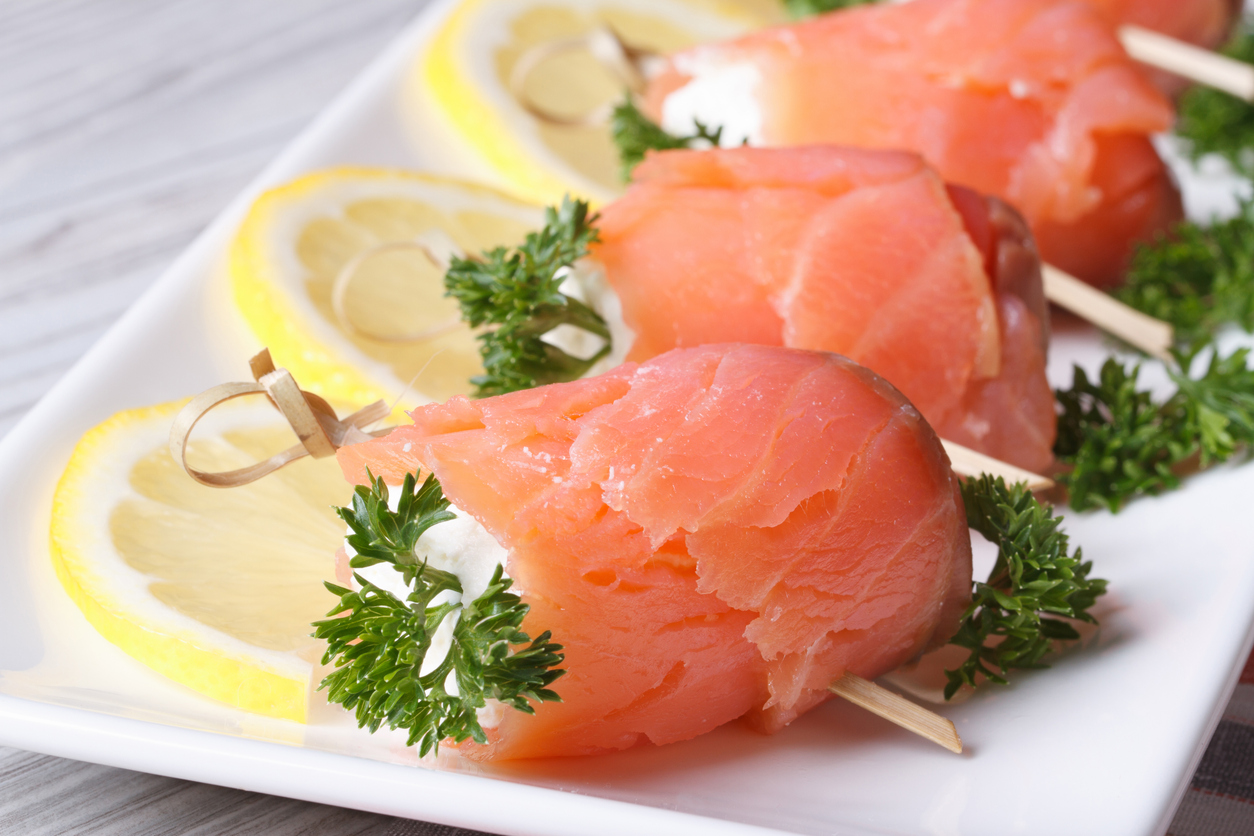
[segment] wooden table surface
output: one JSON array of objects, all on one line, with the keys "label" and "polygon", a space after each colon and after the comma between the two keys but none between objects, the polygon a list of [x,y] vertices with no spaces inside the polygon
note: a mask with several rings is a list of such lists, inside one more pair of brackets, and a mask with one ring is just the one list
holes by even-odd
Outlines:
[{"label": "wooden table surface", "polygon": [[[0,0],[0,436],[9,430],[47,389],[83,354],[211,219],[426,3],[415,0]],[[0,748],[0,834],[369,834],[373,836],[466,836],[462,831]]]},{"label": "wooden table surface", "polygon": [[[153,281],[202,229],[423,6],[423,0],[0,0],[0,435],[5,434]],[[0,748],[0,834],[91,834],[95,836],[194,834],[453,836],[464,831]]]}]

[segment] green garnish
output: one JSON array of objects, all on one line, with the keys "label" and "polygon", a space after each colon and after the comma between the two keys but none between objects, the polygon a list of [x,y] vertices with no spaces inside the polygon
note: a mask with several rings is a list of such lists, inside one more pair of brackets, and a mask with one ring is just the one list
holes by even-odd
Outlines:
[{"label": "green garnish", "polygon": [[[1164,403],[1154,403],[1149,392],[1137,388],[1140,364],[1125,366],[1112,357],[1106,361],[1096,381],[1076,366],[1071,389],[1055,392],[1062,409],[1054,451],[1060,461],[1073,468],[1059,479],[1068,488],[1070,505],[1078,510],[1102,506],[1115,512],[1134,495],[1156,495],[1179,486],[1178,468],[1196,457],[1202,466],[1227,460],[1254,442],[1254,372],[1247,368],[1249,349],[1241,348],[1226,357],[1213,353],[1202,376],[1193,378],[1185,371],[1167,369],[1178,390]],[[1196,353],[1175,352],[1178,369],[1191,369]]]},{"label": "green garnish", "polygon": [[[1228,159],[1236,170],[1248,177],[1254,176],[1254,105],[1222,92],[1201,86],[1195,86],[1184,94],[1180,100],[1178,121],[1175,132],[1186,141],[1187,152],[1196,161],[1205,154],[1216,153]],[[1254,25],[1248,17],[1241,22],[1234,37],[1221,53],[1248,63],[1254,63]]]},{"label": "green garnish", "polygon": [[[548,687],[565,672],[556,668],[565,658],[547,631],[533,640],[519,628],[530,607],[508,591],[512,584],[499,564],[485,592],[470,603],[430,604],[443,591],[463,592],[456,575],[432,568],[415,556],[414,547],[422,533],[434,525],[455,518],[435,476],[429,476],[417,492],[415,474],[408,474],[401,488],[397,511],[389,510],[389,490],[381,478],[355,489],[351,508],[336,509],[353,531],[346,541],[358,553],[349,562],[354,569],[387,562],[400,572],[411,592],[404,601],[355,574],[359,592],[326,582],[327,589],[341,599],[325,620],[314,622],[314,636],[329,642],[321,662],[337,666],[319,685],[328,690],[328,700],[355,712],[358,725],[375,732],[383,725],[408,731],[408,745],[418,745],[420,757],[437,750],[440,740],[488,742],[476,712],[492,698],[526,713],[535,713],[530,701],[561,701]],[[436,630],[446,618],[457,618],[450,650],[442,662],[424,676],[420,671]],[[457,685],[450,694],[447,686],[451,674]]]},{"label": "green garnish", "polygon": [[1010,669],[1044,668],[1041,660],[1055,641],[1081,638],[1073,626],[1064,619],[1097,623],[1088,611],[1106,590],[1106,580],[1088,578],[1092,562],[1083,562],[1080,549],[1069,555],[1067,535],[1058,529],[1062,518],[1053,516],[1051,507],[1041,505],[1023,483],[1007,487],[1002,478],[985,475],[964,482],[962,492],[969,526],[998,546],[998,557],[986,583],[974,583],[974,593],[959,630],[949,643],[971,650],[970,656],[955,670],[947,670],[946,700],[952,697],[963,684],[976,685],[978,676],[1003,685]]},{"label": "green garnish", "polygon": [[1181,223],[1168,235],[1158,237],[1152,244],[1139,246],[1135,252],[1124,286],[1116,291],[1116,296],[1130,306],[1173,325],[1178,338],[1189,344],[1200,344],[1209,340],[1222,325],[1236,324],[1248,332],[1254,331],[1254,200],[1242,200],[1238,214],[1232,218],[1205,226],[1190,222]]},{"label": "green garnish", "polygon": [[632,172],[650,150],[686,149],[701,141],[718,146],[721,139],[722,127],[712,131],[700,122],[696,122],[696,133],[688,136],[676,136],[667,132],[643,114],[628,98],[614,108],[611,123],[612,137],[619,151],[622,180],[630,181]]},{"label": "green garnish", "polygon": [[[446,294],[458,300],[464,320],[473,327],[496,326],[478,336],[485,374],[471,378],[480,397],[500,394],[545,384],[578,379],[611,350],[609,329],[604,319],[589,306],[559,291],[563,278],[557,274],[587,254],[589,245],[597,240],[596,215],[590,216],[587,202],[565,198],[559,208],[546,208],[545,225],[539,232],[528,233],[523,244],[512,250],[501,246],[485,253],[482,259],[454,257],[445,276]],[[560,325],[572,325],[604,339],[606,344],[590,358],[578,358],[540,338]]]},{"label": "green garnish", "polygon": [[783,4],[791,17],[795,19],[800,19],[832,11],[863,5],[867,5],[879,2],[879,0],[783,0]]}]

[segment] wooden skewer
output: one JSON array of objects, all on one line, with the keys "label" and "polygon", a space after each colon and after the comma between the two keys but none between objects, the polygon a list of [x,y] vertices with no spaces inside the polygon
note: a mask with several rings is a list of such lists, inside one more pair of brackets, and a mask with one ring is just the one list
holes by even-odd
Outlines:
[{"label": "wooden skewer", "polygon": [[1155,357],[1168,362],[1172,360],[1169,351],[1175,340],[1172,325],[1140,312],[1116,300],[1107,294],[1056,268],[1046,264],[1041,266],[1045,296],[1052,302],[1080,316],[1098,327]]},{"label": "wooden skewer", "polygon": [[983,474],[1002,477],[1009,484],[1026,482],[1030,490],[1039,491],[1051,489],[1055,484],[1053,480],[1020,468],[949,441],[942,439],[942,445],[950,459],[953,470],[959,475],[966,478],[973,478]]},{"label": "wooden skewer", "polygon": [[955,753],[961,753],[963,749],[962,742],[954,724],[949,720],[916,704],[901,696],[853,674],[847,672],[837,681],[828,687],[831,692],[911,732],[927,739]]},{"label": "wooden skewer", "polygon": [[1130,57],[1145,64],[1173,73],[1189,80],[1230,94],[1246,101],[1254,101],[1254,66],[1137,26],[1127,25],[1119,28],[1118,37]]}]

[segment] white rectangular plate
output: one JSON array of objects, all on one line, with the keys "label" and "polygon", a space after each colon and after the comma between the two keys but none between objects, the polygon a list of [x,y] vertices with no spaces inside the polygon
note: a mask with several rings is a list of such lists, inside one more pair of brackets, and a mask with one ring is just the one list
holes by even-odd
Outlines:
[{"label": "white rectangular plate", "polygon": [[[1254,606],[1254,467],[1224,467],[1190,479],[1184,491],[1135,503],[1120,515],[1071,515],[1066,527],[1112,588],[1101,607],[1103,626],[1084,649],[1069,654],[1048,671],[1018,677],[1011,688],[987,688],[971,700],[948,709],[969,749],[954,756],[838,701],[814,711],[772,738],[733,725],[691,742],[600,757],[480,768],[454,762],[438,769],[421,767],[394,735],[366,736],[336,708],[317,706],[308,726],[254,717],[211,702],[148,671],[99,637],[64,595],[51,571],[47,547],[50,498],[57,477],[81,434],[117,410],[180,398],[241,374],[255,346],[228,306],[221,269],[221,254],[257,191],[313,169],[342,164],[398,166],[480,176],[433,120],[410,68],[448,2],[426,11],[250,189],[232,204],[111,332],[0,445],[0,636],[0,743],[35,751],[293,797],[509,834],[637,834],[790,833],[819,834],[1090,834],[1140,836],[1163,833],[1250,647]],[[1050,368],[1054,383],[1069,382],[1072,359],[1094,369],[1106,352],[1093,334],[1057,334]],[[1232,182],[1221,175],[1187,182],[1194,214],[1222,201]]]}]

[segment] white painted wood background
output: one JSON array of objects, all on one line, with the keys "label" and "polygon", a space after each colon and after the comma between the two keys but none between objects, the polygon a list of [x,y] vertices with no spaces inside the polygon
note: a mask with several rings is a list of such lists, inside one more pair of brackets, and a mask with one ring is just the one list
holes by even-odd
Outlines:
[{"label": "white painted wood background", "polygon": [[[55,381],[83,354],[210,220],[424,5],[424,0],[0,0],[0,435],[4,434]],[[307,834],[389,836],[466,836],[464,831],[113,769],[0,748],[0,834],[152,834]]]}]

